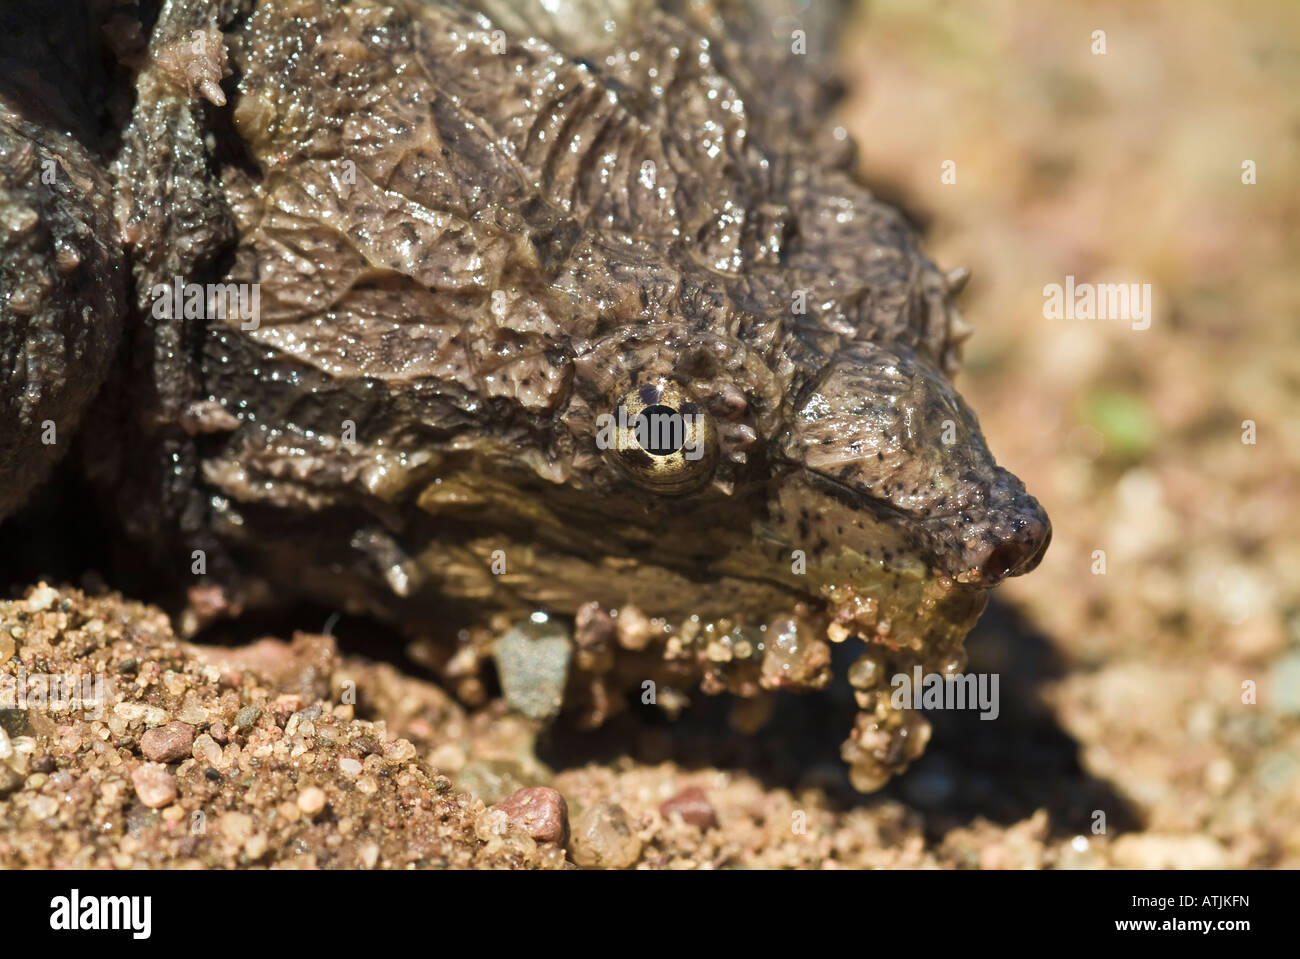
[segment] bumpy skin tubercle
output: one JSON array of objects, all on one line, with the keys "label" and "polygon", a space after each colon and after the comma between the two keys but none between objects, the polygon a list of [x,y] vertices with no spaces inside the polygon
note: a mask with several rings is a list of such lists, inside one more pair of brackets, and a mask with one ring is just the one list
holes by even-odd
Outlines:
[{"label": "bumpy skin tubercle", "polygon": [[125,267],[113,217],[109,179],[95,155],[99,145],[94,112],[103,102],[103,77],[88,64],[97,41],[87,21],[49,11],[35,18],[19,6],[6,5],[0,13],[0,480],[0,520],[23,505],[69,448],[86,409],[107,372],[121,332]]},{"label": "bumpy skin tubercle", "polygon": [[[908,225],[852,178],[849,149],[829,133],[829,85],[775,33],[762,4],[606,1],[517,14],[510,4],[297,1],[293,3],[166,4],[160,23],[175,32],[211,23],[225,29],[225,106],[197,103],[164,57],[142,68],[126,151],[114,169],[148,248],[184,236],[183,261],[137,258],[137,277],[185,268],[194,280],[257,286],[261,313],[255,329],[233,317],[184,323],[172,334],[194,348],[169,358],[138,336],[139,392],[154,397],[134,455],[174,465],[161,509],[146,497],[119,503],[131,526],[177,529],[181,546],[217,552],[208,581],[242,601],[307,595],[377,615],[418,634],[444,622],[501,626],[541,611],[573,625],[571,658],[548,632],[547,689],[507,684],[544,713],[560,675],[565,710],[594,725],[652,680],[670,707],[694,689],[750,696],[826,684],[832,643],[860,636],[867,650],[850,675],[863,711],[844,751],[859,788],[875,789],[919,754],[929,733],[920,715],[891,708],[887,682],[894,671],[960,671],[962,642],[996,583],[1035,566],[1051,533],[1044,511],[988,453],[974,417],[950,384],[964,328],[950,302],[955,286],[920,253]],[[602,440],[629,402],[639,412],[702,418],[640,453]],[[474,632],[438,662],[456,680],[491,662],[520,663],[526,630],[497,648]],[[150,217],[177,169],[186,171],[187,219]],[[205,141],[195,123],[221,131]]]}]

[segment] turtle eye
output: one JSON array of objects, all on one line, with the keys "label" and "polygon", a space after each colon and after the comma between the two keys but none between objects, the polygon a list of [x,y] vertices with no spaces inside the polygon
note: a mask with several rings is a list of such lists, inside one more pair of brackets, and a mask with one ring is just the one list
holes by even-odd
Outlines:
[{"label": "turtle eye", "polygon": [[656,492],[668,494],[683,493],[701,486],[712,477],[717,457],[717,436],[712,418],[679,384],[665,377],[658,377],[635,384],[623,393],[611,417],[612,434],[603,445],[623,470],[639,484]]}]

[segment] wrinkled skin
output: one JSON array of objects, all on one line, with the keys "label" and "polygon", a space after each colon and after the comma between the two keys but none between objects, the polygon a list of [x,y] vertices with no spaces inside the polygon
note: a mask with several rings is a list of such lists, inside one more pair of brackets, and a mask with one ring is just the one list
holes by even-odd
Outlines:
[{"label": "wrinkled skin", "polygon": [[78,25],[56,20],[53,43],[43,43],[19,10],[0,9],[0,358],[0,518],[18,509],[68,448],[86,407],[103,380],[121,330],[126,268],[112,217],[110,180],[94,154],[100,146],[94,104],[102,102],[102,79],[94,69],[83,70],[75,81],[72,65],[86,62],[94,42]]},{"label": "wrinkled skin", "polygon": [[[860,636],[867,648],[851,675],[863,712],[844,750],[859,788],[877,788],[922,750],[929,729],[916,713],[890,709],[887,677],[900,669],[962,670],[961,644],[996,583],[1036,566],[1051,534],[1048,518],[1015,477],[995,465],[972,413],[950,385],[964,328],[950,302],[955,286],[922,255],[902,218],[853,181],[848,148],[832,136],[821,57],[790,57],[790,26],[759,4],[567,3],[554,15],[492,0],[478,14],[454,3],[165,3],[135,82],[135,109],[113,162],[116,211],[135,279],[127,342],[86,461],[114,511],[166,569],[185,577],[202,549],[201,594],[220,611],[304,595],[381,617],[419,635],[447,623],[500,627],[538,610],[576,626],[564,707],[595,724],[652,679],[676,702],[692,685],[749,696],[826,684],[831,642]],[[684,464],[679,487],[666,491],[644,481],[641,461],[600,446],[601,417],[648,387],[665,388],[708,422],[709,456]],[[184,281],[260,284],[260,321],[155,317],[153,287]],[[437,662],[454,678],[474,674],[491,645],[471,630]],[[217,42],[188,57],[181,46],[198,29]]]}]

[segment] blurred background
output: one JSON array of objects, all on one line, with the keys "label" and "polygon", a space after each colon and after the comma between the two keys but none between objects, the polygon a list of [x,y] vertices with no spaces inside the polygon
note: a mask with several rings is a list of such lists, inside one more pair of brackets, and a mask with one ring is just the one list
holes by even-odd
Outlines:
[{"label": "blurred background", "polygon": [[[860,145],[860,170],[876,190],[901,206],[925,233],[925,249],[941,267],[969,266],[974,276],[959,304],[974,328],[957,386],[979,415],[991,449],[1043,502],[1054,522],[1054,540],[1039,570],[1000,589],[1004,607],[971,638],[972,668],[1011,668],[1025,649],[997,619],[1015,616],[1053,665],[1033,683],[1045,715],[1076,743],[1084,778],[1109,785],[1143,834],[1126,836],[1111,853],[1119,866],[1300,864],[1300,230],[1300,5],[1293,2],[1054,2],[880,0],[858,4],[839,45],[840,71],[849,89],[839,119]],[[1123,320],[1045,319],[1043,287],[1071,276],[1081,282],[1151,283],[1154,318],[1142,332]],[[915,768],[940,793],[956,790],[951,758],[938,753]],[[1242,183],[1247,161],[1254,163],[1254,185]]]}]

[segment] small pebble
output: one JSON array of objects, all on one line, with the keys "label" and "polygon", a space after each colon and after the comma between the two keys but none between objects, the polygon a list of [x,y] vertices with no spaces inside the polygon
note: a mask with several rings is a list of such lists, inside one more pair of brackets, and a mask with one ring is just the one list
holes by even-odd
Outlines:
[{"label": "small pebble", "polygon": [[558,714],[562,704],[572,653],[572,642],[567,633],[553,624],[528,622],[508,629],[493,646],[493,654],[505,699],[511,708],[531,718],[547,720]]},{"label": "small pebble", "polygon": [[393,763],[401,763],[408,762],[416,756],[416,750],[413,744],[405,739],[398,739],[383,746],[382,752],[386,761]]},{"label": "small pebble", "polygon": [[679,815],[684,822],[702,830],[715,829],[718,825],[715,812],[703,790],[696,785],[684,789],[660,805],[660,812],[666,819],[672,819],[674,814]]},{"label": "small pebble", "polygon": [[6,765],[0,762],[0,799],[4,798],[21,788],[25,781],[23,777]]},{"label": "small pebble", "polygon": [[49,609],[58,597],[58,592],[42,582],[39,586],[31,590],[27,598],[27,605],[30,612],[39,612]]},{"label": "small pebble", "polygon": [[148,762],[136,768],[131,775],[137,796],[145,806],[156,809],[166,806],[175,800],[177,795],[176,781],[166,767],[158,763]]},{"label": "small pebble", "polygon": [[509,833],[511,824],[509,816],[502,810],[494,806],[485,810],[476,817],[475,824],[475,833],[480,840],[487,842],[497,838],[505,836]]},{"label": "small pebble", "polygon": [[567,841],[569,833],[567,804],[562,795],[552,788],[538,786],[519,789],[496,805],[496,809],[503,811],[512,826],[523,831],[536,841],[563,844]]},{"label": "small pebble", "polygon": [[363,768],[361,762],[354,758],[349,758],[345,757],[338,760],[338,766],[341,772],[349,776],[356,776],[360,774]]},{"label": "small pebble", "polygon": [[586,810],[576,822],[570,848],[574,862],[585,868],[621,869],[632,866],[641,854],[642,842],[629,824],[625,810],[617,803],[601,803]]},{"label": "small pebble", "polygon": [[165,710],[143,703],[131,701],[125,701],[114,705],[113,713],[130,723],[141,722],[150,726],[160,726],[168,722],[170,718]]},{"label": "small pebble", "polygon": [[297,797],[297,806],[305,815],[314,816],[324,809],[326,802],[326,793],[320,788],[313,785],[302,790]]},{"label": "small pebble", "polygon": [[193,727],[185,723],[177,721],[147,731],[141,736],[140,743],[141,752],[150,761],[161,763],[175,762],[190,756],[194,740],[195,732]]},{"label": "small pebble", "polygon": [[261,709],[250,706],[245,706],[237,712],[234,722],[235,728],[242,733],[253,727],[261,716]]},{"label": "small pebble", "polygon": [[372,841],[364,843],[358,848],[359,858],[364,868],[369,869],[373,869],[378,862],[380,850],[377,843]]},{"label": "small pebble", "polygon": [[196,737],[191,750],[193,758],[210,766],[215,766],[221,759],[221,749],[210,735],[205,733]]}]

